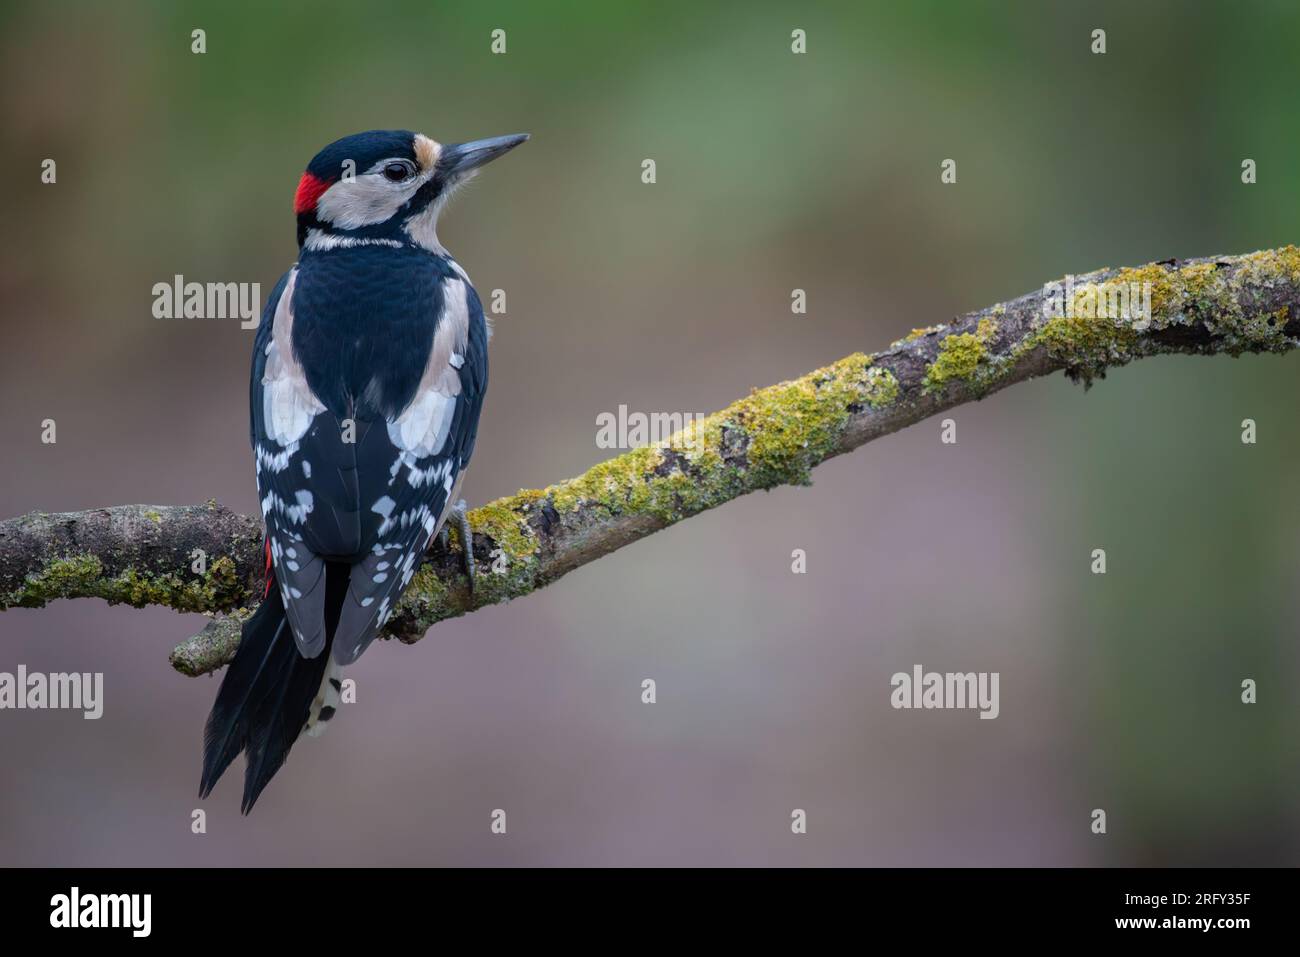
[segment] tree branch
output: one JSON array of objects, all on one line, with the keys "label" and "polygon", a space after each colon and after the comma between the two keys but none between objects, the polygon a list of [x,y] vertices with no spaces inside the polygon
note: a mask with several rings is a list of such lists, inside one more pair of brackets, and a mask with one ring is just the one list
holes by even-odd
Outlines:
[{"label": "tree branch", "polygon": [[[1131,269],[1097,271],[976,312],[912,334],[872,356],[856,353],[795,380],[763,389],[686,428],[667,443],[632,450],[559,484],[502,498],[470,513],[478,587],[471,598],[457,548],[431,550],[385,631],[410,644],[440,620],[527,594],[624,545],[746,493],[785,484],[808,484],[810,470],[820,462],[943,411],[1023,380],[1061,370],[1086,385],[1112,367],[1146,356],[1171,353],[1285,352],[1300,344],[1300,249],[1290,246],[1247,255],[1164,262]],[[0,607],[38,607],[55,598],[96,597],[137,606],[158,605],[218,615],[201,633],[180,645],[170,657],[175,668],[190,676],[211,672],[231,660],[239,638],[239,625],[262,595],[262,524],[211,502],[203,506],[119,506],[73,513],[33,514],[0,522]],[[1120,289],[1148,291],[1150,314],[1142,313],[1140,295],[1117,317]]]}]

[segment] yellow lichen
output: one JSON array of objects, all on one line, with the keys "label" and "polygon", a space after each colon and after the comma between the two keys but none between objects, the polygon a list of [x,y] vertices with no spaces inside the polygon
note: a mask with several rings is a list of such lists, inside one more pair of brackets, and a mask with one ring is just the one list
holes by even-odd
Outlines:
[{"label": "yellow lichen", "polygon": [[939,391],[953,381],[972,382],[988,357],[988,346],[996,334],[998,326],[997,320],[990,317],[984,317],[977,322],[976,332],[951,334],[942,341],[934,362],[930,364],[923,382],[923,389],[926,393]]},{"label": "yellow lichen", "polygon": [[866,370],[866,396],[868,404],[873,408],[882,408],[892,404],[897,399],[900,388],[896,377],[889,369],[873,366]]},{"label": "yellow lichen", "polygon": [[54,599],[74,597],[99,597],[112,604],[123,603],[138,607],[162,605],[189,612],[208,612],[233,608],[246,597],[233,558],[219,555],[210,562],[205,573],[197,578],[184,578],[174,573],[160,573],[129,566],[116,575],[107,576],[102,559],[93,555],[72,555],[51,560],[38,572],[28,576],[20,588],[5,597],[0,606],[39,607]]},{"label": "yellow lichen", "polygon": [[561,515],[592,505],[618,514],[645,514],[669,522],[729,499],[747,487],[764,488],[777,484],[806,482],[810,466],[825,457],[839,437],[849,416],[864,407],[882,408],[898,400],[899,384],[890,370],[873,366],[870,357],[857,353],[798,379],[755,391],[720,412],[695,421],[662,445],[638,448],[593,467],[583,475],[559,484],[551,490],[551,503]]},{"label": "yellow lichen", "polygon": [[526,559],[536,552],[538,545],[536,538],[524,519],[513,505],[522,504],[518,502],[508,505],[499,501],[473,510],[468,515],[469,524],[474,531],[488,535],[511,559]]}]

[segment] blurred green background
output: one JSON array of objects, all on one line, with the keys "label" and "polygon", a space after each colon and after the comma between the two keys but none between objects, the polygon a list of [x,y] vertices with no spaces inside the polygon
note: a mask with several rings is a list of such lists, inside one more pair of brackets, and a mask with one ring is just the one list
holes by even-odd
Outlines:
[{"label": "blurred green background", "polygon": [[[444,214],[440,235],[484,294],[505,289],[478,449],[465,491],[472,504],[575,474],[607,455],[594,444],[600,411],[711,412],[746,392],[1075,272],[1167,258],[1241,252],[1296,242],[1300,200],[1294,82],[1300,11],[1295,3],[115,3],[8,3],[0,9],[6,227],[0,235],[2,513],[214,498],[251,513],[256,507],[245,403],[250,333],[233,321],[154,320],[151,286],[172,279],[273,283],[296,256],[291,200],[300,170],[321,145],[359,129],[411,127],[445,142],[527,130],[533,141],[486,171]],[[359,694],[322,741],[302,741],[249,820],[238,819],[235,782],[207,801],[208,834],[191,834],[202,723],[218,685],[174,675],[165,654],[203,619],[86,601],[0,615],[0,669],[105,671],[106,715],[0,712],[0,864],[1295,864],[1300,856],[1296,625],[1300,618],[1299,363],[1289,357],[1159,358],[1116,370],[1087,393],[1054,376],[956,410],[958,445],[942,446],[932,420],[818,468],[814,486],[748,497],[601,560],[527,599],[440,625],[416,647],[379,646],[353,668]],[[1001,716],[891,710],[889,676],[913,666],[1001,672]],[[488,833],[496,807],[509,812],[508,837]],[[809,315],[790,315],[794,287],[808,290]],[[809,811],[808,834],[790,835],[794,807]],[[1245,677],[1259,682],[1259,704],[1238,702]],[[790,574],[791,549],[808,552],[808,575]],[[658,681],[659,703],[640,704],[642,678]],[[40,444],[41,419],[58,421],[57,445]],[[958,160],[958,184],[940,184],[942,159]],[[1088,572],[1095,547],[1107,549],[1108,575]],[[57,159],[57,184],[40,184],[42,159]],[[1240,443],[1245,417],[1258,421],[1258,445]],[[1258,162],[1258,184],[1240,183],[1242,159]],[[1101,807],[1110,831],[1091,835],[1089,812]],[[1107,30],[1107,54],[1089,52],[1093,28]],[[807,31],[808,53],[790,53],[792,29]],[[640,182],[642,159],[657,161],[657,184]],[[206,30],[207,53],[190,53],[194,28]],[[488,49],[496,28],[506,30],[507,54]]]}]

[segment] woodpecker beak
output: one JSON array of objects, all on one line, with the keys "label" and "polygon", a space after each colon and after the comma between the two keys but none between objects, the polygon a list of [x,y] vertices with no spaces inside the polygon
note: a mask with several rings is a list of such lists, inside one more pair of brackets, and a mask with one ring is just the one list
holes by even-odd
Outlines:
[{"label": "woodpecker beak", "polygon": [[455,144],[447,144],[443,146],[438,160],[438,166],[443,177],[448,180],[460,179],[480,167],[506,153],[529,139],[530,133],[508,135]]}]

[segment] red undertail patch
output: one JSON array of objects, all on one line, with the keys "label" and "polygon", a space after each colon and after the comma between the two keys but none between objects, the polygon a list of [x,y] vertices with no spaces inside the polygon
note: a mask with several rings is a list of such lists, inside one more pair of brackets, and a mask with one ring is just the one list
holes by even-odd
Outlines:
[{"label": "red undertail patch", "polygon": [[269,537],[264,539],[265,561],[265,578],[264,599],[269,593],[273,581],[272,556],[271,547]]}]

